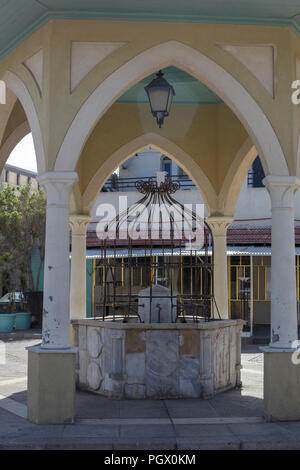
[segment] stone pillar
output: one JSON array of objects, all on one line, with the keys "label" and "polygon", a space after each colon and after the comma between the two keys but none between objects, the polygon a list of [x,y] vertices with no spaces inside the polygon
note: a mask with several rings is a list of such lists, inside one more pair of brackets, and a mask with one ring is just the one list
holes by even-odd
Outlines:
[{"label": "stone pillar", "polygon": [[72,229],[72,249],[71,272],[70,301],[70,320],[86,318],[86,233],[87,227],[90,221],[90,216],[82,214],[83,215],[74,215],[72,214],[70,218],[70,225]]},{"label": "stone pillar", "polygon": [[264,409],[266,417],[270,420],[300,420],[300,366],[293,361],[294,353],[298,346],[298,333],[296,295],[295,246],[294,223],[294,193],[300,186],[300,181],[297,177],[277,176],[268,175],[263,181],[269,193],[271,199],[272,219],[272,246],[271,269],[271,341],[269,347],[263,348],[265,369],[264,376]]},{"label": "stone pillar", "polygon": [[28,361],[28,419],[38,424],[60,424],[73,422],[75,410],[75,369],[76,349],[70,348],[69,312],[69,201],[72,188],[74,183],[78,178],[76,172],[47,172],[38,178],[39,183],[45,188],[47,198],[44,285],[43,323],[42,342],[40,346],[29,348]]},{"label": "stone pillar", "polygon": [[215,300],[218,310],[214,305],[214,314],[215,318],[218,318],[218,311],[220,315],[222,319],[229,319],[228,306],[228,299],[227,252],[227,242],[226,235],[228,226],[233,222],[234,218],[223,216],[215,216],[207,218],[207,222],[211,228],[213,239],[214,257],[213,261],[214,265],[214,292]]},{"label": "stone pillar", "polygon": [[271,200],[272,222],[272,246],[271,269],[271,341],[270,346],[277,348],[291,348],[298,337],[297,326],[296,283],[295,252],[294,217],[294,194],[300,185],[300,181],[295,177],[267,176],[263,181],[270,195]]}]

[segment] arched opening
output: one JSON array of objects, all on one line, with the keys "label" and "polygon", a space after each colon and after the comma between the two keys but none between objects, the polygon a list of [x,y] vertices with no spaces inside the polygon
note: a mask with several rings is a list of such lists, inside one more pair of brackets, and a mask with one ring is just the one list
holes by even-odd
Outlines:
[{"label": "arched opening", "polygon": [[[11,132],[0,148],[0,160],[2,168],[7,163],[10,156],[14,150],[23,139],[30,133],[30,129],[27,121],[18,126],[13,132]],[[26,162],[22,162],[22,158],[18,158],[18,163],[25,163],[26,168]],[[36,164],[32,168],[36,172]],[[32,150],[30,153],[32,154]],[[36,156],[35,159],[36,162]],[[34,154],[35,156],[35,151]]]},{"label": "arched opening", "polygon": [[[132,177],[131,170],[133,163],[137,164],[137,154],[151,145],[154,149],[160,151],[158,169],[174,174],[172,169],[173,160],[179,165],[175,172],[184,179],[190,176],[195,182],[205,202],[207,209],[206,215],[224,215],[229,217],[233,214],[242,173],[252,160],[255,149],[244,128],[228,106],[212,91],[192,76],[179,68],[172,66],[163,69],[178,92],[170,114],[163,129],[158,131],[154,126],[143,88],[153,76],[148,76],[139,82],[118,98],[115,104],[107,111],[89,136],[77,166],[79,174],[85,180],[81,185],[84,213],[90,212],[101,187],[108,188],[105,182],[113,170],[120,166],[119,175]],[[115,177],[110,186],[115,192],[119,189]],[[112,140],[116,149],[113,153],[107,151]],[[225,313],[227,300],[222,307]],[[99,167],[94,164],[98,157]],[[90,163],[95,170],[89,171]],[[112,138],[112,129],[117,129]],[[201,147],[206,138],[206,147]],[[185,149],[191,149],[191,156]],[[145,166],[141,165],[142,171],[145,171]],[[178,75],[181,79],[176,82]],[[226,283],[225,277],[221,282]],[[129,112],[124,112],[125,107]]]},{"label": "arched opening", "polygon": [[24,83],[22,81],[17,75],[10,71],[9,71],[4,74],[3,80],[10,91],[17,97],[21,104],[28,122],[25,122],[16,129],[11,137],[13,139],[8,144],[8,150],[5,149],[5,152],[3,158],[7,157],[19,140],[31,131],[32,133],[37,163],[38,174],[46,171],[46,160],[43,139],[38,115],[36,107],[30,94]]},{"label": "arched opening", "polygon": [[[151,147],[156,152],[155,155],[160,159],[156,163],[156,171],[161,171],[161,166],[160,164],[161,158],[166,157],[173,162],[179,172],[179,177],[183,176],[182,180],[184,180],[187,174],[199,191],[207,209],[207,213],[210,213],[216,205],[217,197],[214,189],[210,181],[200,167],[195,165],[192,158],[178,146],[171,141],[160,135],[152,133],[147,133],[124,145],[106,159],[102,166],[96,171],[86,188],[82,196],[84,212],[90,212],[94,204],[99,192],[111,175],[113,171],[116,171],[120,166],[120,174],[132,176],[130,169],[130,162],[136,161],[135,156],[144,150]],[[141,162],[140,170],[145,171]],[[151,159],[148,163],[151,169]],[[122,170],[122,165],[125,166]],[[182,181],[182,184],[186,184]]]},{"label": "arched opening", "polygon": [[170,41],[143,52],[122,66],[103,82],[89,97],[80,109],[71,125],[58,154],[55,166],[55,170],[69,170],[74,169],[87,139],[97,122],[115,101],[128,89],[155,70],[160,69],[172,64],[200,80],[218,95],[233,111],[243,124],[265,163],[268,173],[275,174],[288,174],[286,162],[278,139],[271,125],[262,110],[245,89],[227,72],[216,63],[194,49],[175,41]]},{"label": "arched opening", "polygon": [[[13,129],[18,120],[13,114],[8,122],[4,143],[0,150],[0,157],[4,164],[0,177],[1,205],[1,237],[2,241],[0,270],[1,284],[1,295],[6,297],[1,297],[0,304],[1,312],[15,303],[16,329],[24,327],[41,327],[43,278],[43,267],[45,236],[45,197],[43,192],[39,187],[37,179],[37,160],[32,136],[27,120]],[[22,109],[19,117],[24,117]],[[9,212],[15,213],[11,218]],[[35,302],[38,297],[40,302]]]},{"label": "arched opening", "polygon": [[[170,312],[161,311],[160,322],[197,322],[203,320],[208,321],[218,315],[218,309],[214,303],[213,288],[212,237],[209,227],[204,221],[204,212],[203,201],[192,180],[180,178],[176,163],[156,150],[150,147],[134,155],[121,166],[113,181],[109,179],[98,196],[93,212],[92,221],[87,239],[88,245],[92,246],[93,262],[93,316],[104,321],[114,320],[149,322],[149,318],[157,318],[157,309],[153,307],[156,299],[155,291],[164,289],[164,298],[174,303]],[[138,305],[140,293],[146,289],[144,297],[149,303],[149,309],[145,318]],[[166,158],[176,169],[175,176],[169,175],[161,167],[161,161]]]},{"label": "arched opening", "polygon": [[31,133],[27,133],[14,148],[11,152],[7,160],[7,164],[22,169],[27,170],[30,172],[37,174],[37,161],[34,146],[32,135]]},{"label": "arched opening", "polygon": [[[174,196],[178,204],[188,204],[191,211],[197,209],[204,215],[208,214],[202,197],[192,179],[182,174],[181,168],[170,155],[166,157],[165,151],[149,146],[139,151],[135,151],[133,156],[121,163],[112,180],[111,176],[103,186],[97,197],[92,210],[92,220],[87,233],[87,246],[92,250],[89,256],[94,252],[93,270],[94,274],[91,279],[93,279],[92,294],[93,303],[92,310],[94,316],[101,307],[97,298],[106,284],[103,284],[104,274],[100,274],[103,262],[107,259],[108,253],[104,257],[103,250],[104,246],[100,237],[102,215],[100,216],[101,206],[107,207],[111,204],[114,208],[111,216],[119,214],[123,211],[122,206],[124,199],[129,210],[134,211],[137,204],[144,197],[136,188],[137,182],[145,184],[150,180],[155,184],[157,178],[157,174],[161,175],[162,171],[161,163],[164,158],[173,165],[174,174],[169,176],[164,173],[162,177],[176,186],[176,192]],[[123,253],[121,257],[116,255],[119,261],[123,259],[124,270],[119,273],[121,277],[119,280],[123,287],[132,292],[132,289],[140,289],[140,284],[145,288],[150,286],[144,285],[147,277],[146,271],[156,272],[156,278],[160,269],[161,273],[165,264],[164,259],[168,260],[168,273],[172,272],[173,278],[176,271],[176,283],[172,277],[168,278],[168,287],[172,286],[173,290],[181,292],[187,296],[193,285],[193,291],[199,293],[203,291],[204,283],[208,297],[212,292],[212,267],[208,267],[210,271],[208,282],[204,273],[204,266],[202,272],[199,265],[196,273],[191,273],[188,268],[188,262],[184,264],[191,252],[177,246],[174,241],[168,245],[159,238],[153,240],[150,233],[146,240],[139,238],[136,247],[133,240],[127,238],[118,240],[113,247],[107,248],[107,253],[114,249]],[[126,287],[124,278],[127,265],[125,261],[132,257],[132,249],[136,258],[136,265],[133,269],[132,282],[136,280],[137,284],[131,285],[131,279],[126,279]],[[206,265],[210,262],[212,254],[211,247],[212,240],[207,240]],[[200,289],[200,275],[202,284]],[[173,262],[168,259],[172,256]],[[155,264],[150,260],[155,259]],[[182,276],[177,276],[180,271]],[[184,250],[185,256],[181,255]]]},{"label": "arched opening", "polygon": [[[43,192],[39,190],[36,178],[38,173],[46,171],[46,161],[40,123],[35,103],[29,91],[23,81],[11,71],[7,71],[3,78],[7,91],[7,102],[2,105],[5,119],[1,122],[0,141],[0,157],[1,181],[8,187],[1,190],[8,191],[10,187],[14,188],[9,196],[18,198],[16,210],[20,220],[23,216],[28,224],[23,223],[24,233],[20,237],[23,243],[23,252],[17,253],[16,246],[21,245],[20,241],[15,241],[15,246],[6,244],[2,248],[2,256],[5,251],[15,254],[11,259],[17,259],[13,263],[15,272],[13,282],[10,283],[10,289],[14,291],[17,289],[22,292],[26,290],[35,291],[41,291],[43,284],[43,269],[45,218],[45,200]],[[31,238],[31,231],[33,229],[34,215],[41,211],[39,228]],[[41,310],[42,296],[36,312],[36,322],[41,326],[42,308]],[[15,235],[23,231],[17,229],[12,222],[7,225]],[[24,203],[23,208],[18,204],[23,197]],[[26,217],[30,208],[32,217]],[[13,245],[13,237],[7,237]],[[4,263],[11,269],[8,262]],[[19,224],[18,229],[23,225]]]}]

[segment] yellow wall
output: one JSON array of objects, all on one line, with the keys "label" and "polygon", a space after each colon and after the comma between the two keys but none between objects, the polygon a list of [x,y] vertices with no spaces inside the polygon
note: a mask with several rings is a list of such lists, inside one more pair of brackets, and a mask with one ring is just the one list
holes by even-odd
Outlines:
[{"label": "yellow wall", "polygon": [[[165,119],[163,127],[159,129],[154,118],[149,111],[149,105],[114,104],[105,114],[96,127],[86,143],[76,170],[79,174],[80,188],[82,194],[96,172],[111,155],[124,145],[142,135],[150,132],[161,135],[175,144],[191,156],[196,165],[199,165],[209,179],[215,190],[218,194],[226,170],[232,162],[238,150],[247,138],[247,133],[230,109],[225,105],[190,106],[182,105],[173,106],[169,117]],[[181,162],[185,170],[193,177],[193,169]],[[127,159],[129,155],[124,155],[122,159]]]},{"label": "yellow wall", "polygon": [[26,115],[22,106],[19,100],[17,100],[15,104],[6,126],[5,131],[3,135],[2,142],[4,143],[11,133],[20,125],[24,122],[27,121]]}]

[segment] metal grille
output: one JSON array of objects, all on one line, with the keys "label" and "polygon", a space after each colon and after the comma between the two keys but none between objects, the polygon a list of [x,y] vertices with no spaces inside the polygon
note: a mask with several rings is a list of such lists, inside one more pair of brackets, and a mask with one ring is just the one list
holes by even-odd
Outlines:
[{"label": "metal grille", "polygon": [[[105,238],[100,240],[99,259],[94,260],[94,301],[93,316],[104,320],[128,322],[133,321],[142,321],[139,314],[139,293],[149,287],[147,298],[150,303],[150,315],[155,313],[155,309],[160,309],[159,301],[154,292],[154,286],[160,285],[168,289],[167,297],[172,305],[172,322],[193,322],[206,321],[220,317],[214,300],[213,287],[213,252],[211,231],[204,219],[200,219],[194,211],[188,210],[174,198],[173,194],[179,189],[179,185],[170,179],[159,184],[150,179],[146,181],[136,181],[135,188],[144,195],[132,208],[120,214],[106,225],[104,232],[109,234],[113,226],[116,235],[114,239]],[[191,240],[186,238],[183,232],[179,230],[180,222],[180,213],[183,218],[181,222],[189,223],[191,228],[202,226],[201,250],[188,245]],[[138,241],[128,236],[127,241],[127,252],[124,256],[124,238],[123,227],[131,224],[131,230],[137,222],[133,217],[139,210],[141,215],[145,210],[144,225],[139,220],[141,237]],[[162,216],[162,207],[173,208],[169,213],[170,224],[166,233],[165,221]],[[153,207],[159,208],[159,220],[154,224]],[[209,250],[212,255],[208,255]]]}]

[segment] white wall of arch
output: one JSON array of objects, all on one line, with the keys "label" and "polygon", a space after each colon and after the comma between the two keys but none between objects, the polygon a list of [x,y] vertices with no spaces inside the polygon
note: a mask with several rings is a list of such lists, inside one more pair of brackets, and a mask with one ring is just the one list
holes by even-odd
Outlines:
[{"label": "white wall of arch", "polygon": [[[240,191],[236,206],[234,215],[235,219],[256,219],[271,218],[271,206],[269,194],[265,188],[256,188],[248,187],[247,176],[246,177]],[[162,154],[153,149],[147,149],[126,161],[124,167],[120,167],[119,174],[119,178],[130,178],[151,177],[161,170],[161,162]],[[181,190],[176,193],[176,197],[180,203],[203,203],[203,199],[196,188],[192,190]],[[92,216],[95,220],[95,214],[96,208],[101,202],[112,203],[117,209],[118,201],[118,193],[110,193],[101,192],[93,208]],[[121,194],[127,195],[129,205],[134,204],[141,196],[138,192],[129,191]],[[295,193],[295,218],[300,220],[300,190]],[[172,161],[172,175],[177,175],[180,170],[176,163]],[[205,215],[208,215],[206,208],[205,209]]]}]

